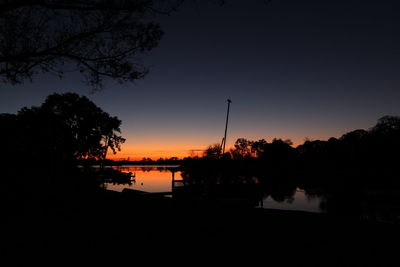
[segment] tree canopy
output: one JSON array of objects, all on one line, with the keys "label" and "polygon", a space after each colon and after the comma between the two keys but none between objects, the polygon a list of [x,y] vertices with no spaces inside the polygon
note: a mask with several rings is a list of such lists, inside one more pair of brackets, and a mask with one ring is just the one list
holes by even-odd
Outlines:
[{"label": "tree canopy", "polygon": [[74,93],[68,93],[64,94],[51,94],[40,107],[22,108],[16,115],[6,114],[1,114],[0,118],[1,124],[1,133],[3,142],[10,144],[4,152],[10,157],[26,157],[31,161],[42,161],[59,162],[63,164],[79,159],[88,158],[105,159],[108,149],[115,153],[120,150],[121,144],[126,140],[120,136],[120,128],[121,122],[117,117],[113,117],[99,108],[94,103],[84,96],[80,96]]},{"label": "tree canopy", "polygon": [[16,0],[0,1],[0,77],[3,82],[15,84],[31,79],[39,72],[52,73],[62,78],[67,71],[78,71],[85,77],[87,82],[96,89],[102,86],[103,78],[108,77],[120,82],[132,81],[142,78],[149,70],[142,64],[139,56],[157,46],[162,35],[162,31],[157,23],[152,22],[150,18],[155,14],[168,14],[181,4],[182,0],[161,1],[143,0],[124,1],[102,0],[92,0],[88,1],[76,0],[67,1],[63,0],[38,0],[34,1]]},{"label": "tree canopy", "polygon": [[[263,139],[256,141],[250,140],[243,138],[238,138],[233,147],[223,158],[227,159],[229,158],[237,161],[244,160],[257,160],[272,169],[287,166],[307,168],[315,172],[329,170],[339,172],[345,170],[357,170],[359,174],[377,172],[384,170],[388,173],[399,173],[398,163],[400,152],[400,116],[384,116],[378,120],[377,124],[368,130],[358,129],[344,134],[339,138],[330,137],[328,141],[320,140],[306,140],[303,144],[293,147],[293,143],[289,139],[285,140],[275,138],[270,143]],[[214,158],[221,159],[220,146],[216,144],[208,147],[205,152],[204,157],[206,159]]]}]

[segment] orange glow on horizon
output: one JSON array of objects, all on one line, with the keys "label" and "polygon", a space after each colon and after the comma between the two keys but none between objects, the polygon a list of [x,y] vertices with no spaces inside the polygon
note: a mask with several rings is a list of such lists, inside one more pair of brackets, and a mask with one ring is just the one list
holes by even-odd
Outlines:
[{"label": "orange glow on horizon", "polygon": [[[211,143],[207,145],[194,145],[186,146],[178,145],[174,146],[168,145],[149,146],[127,145],[123,145],[121,151],[113,154],[109,150],[107,157],[108,159],[115,160],[134,160],[141,160],[144,158],[149,158],[153,160],[157,160],[161,158],[167,158],[176,157],[180,159],[191,156],[197,156],[201,157],[203,154],[203,152]],[[296,147],[305,142],[293,142],[292,147]],[[226,148],[226,152],[227,151],[234,147],[233,144]],[[272,142],[272,140],[268,140],[268,142]]]},{"label": "orange glow on horizon", "polygon": [[[178,132],[173,135],[163,135],[162,133],[143,135],[138,136],[127,134],[127,140],[122,146],[121,151],[114,154],[109,150],[107,158],[114,160],[141,160],[144,158],[149,158],[156,161],[160,158],[167,158],[176,157],[180,159],[187,157],[202,156],[205,149],[210,145],[220,143],[220,138],[203,135],[184,135],[180,136]],[[293,142],[292,147],[296,147],[304,143],[306,139],[313,140],[327,140],[331,137],[339,138],[344,133],[348,131],[347,129],[335,132],[328,129],[313,129],[307,130],[291,128],[280,131],[274,131],[271,129],[267,136],[260,132],[250,134],[251,131],[240,128],[240,130],[233,130],[232,136],[228,136],[228,140],[225,151],[229,151],[234,145],[235,141],[239,138],[244,138],[251,141],[256,141],[264,138],[270,144],[274,138],[285,140],[289,139]]]},{"label": "orange glow on horizon", "polygon": [[116,160],[128,160],[141,160],[144,158],[149,158],[153,160],[157,160],[161,158],[165,158],[163,159],[174,157],[181,159],[189,156],[191,154],[187,151],[175,151],[177,152],[171,151],[160,152],[154,151],[146,151],[140,152],[136,151],[131,153],[120,151],[122,152],[118,152],[115,154],[110,154],[106,157],[109,159]]},{"label": "orange glow on horizon", "polygon": [[[131,145],[123,145],[121,151],[113,154],[109,150],[107,157],[108,159],[117,160],[127,160],[129,157],[129,160],[141,160],[144,158],[149,158],[153,160],[157,160],[161,158],[167,158],[176,157],[180,159],[190,156],[192,154],[191,151],[200,147],[200,149],[205,149],[201,146],[186,146],[178,145],[174,146],[168,145],[154,145],[150,146],[138,145]],[[201,153],[198,153],[198,156],[201,156]]]}]

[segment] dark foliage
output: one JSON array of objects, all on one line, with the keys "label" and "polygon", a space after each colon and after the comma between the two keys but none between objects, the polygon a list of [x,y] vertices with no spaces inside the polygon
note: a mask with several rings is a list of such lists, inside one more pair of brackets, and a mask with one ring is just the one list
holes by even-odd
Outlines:
[{"label": "dark foliage", "polygon": [[124,140],[119,134],[121,121],[117,117],[112,117],[107,113],[103,111],[87,98],[78,95],[74,93],[67,93],[65,94],[55,94],[48,96],[46,100],[40,107],[22,108],[17,115],[7,114],[1,114],[1,140],[7,143],[7,147],[4,151],[8,158],[12,161],[17,161],[18,158],[23,157],[25,161],[38,163],[43,162],[56,164],[61,163],[65,164],[83,158],[89,158],[104,159],[109,148],[115,153],[120,147]]},{"label": "dark foliage", "polygon": [[88,83],[95,89],[100,88],[105,77],[121,82],[132,81],[142,78],[148,71],[139,57],[157,46],[162,35],[159,25],[151,21],[155,14],[169,14],[183,1],[153,1],[149,0],[119,1],[106,0],[102,1],[93,0],[89,1],[76,0],[72,1],[55,0],[19,1],[1,1],[0,6],[0,77],[4,82],[13,83],[21,83],[27,79],[31,80],[38,72],[52,73],[62,78],[66,72],[74,70],[82,73]]}]

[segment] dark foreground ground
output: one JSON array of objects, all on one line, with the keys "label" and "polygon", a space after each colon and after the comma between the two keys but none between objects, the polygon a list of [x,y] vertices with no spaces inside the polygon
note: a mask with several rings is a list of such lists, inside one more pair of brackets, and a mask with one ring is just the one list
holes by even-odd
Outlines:
[{"label": "dark foreground ground", "polygon": [[398,266],[398,252],[400,236],[400,227],[394,224],[372,223],[349,217],[332,217],[325,215],[302,212],[241,208],[223,205],[202,207],[184,206],[166,198],[118,194],[109,192],[65,204],[57,202],[40,205],[33,203],[26,203],[25,207],[7,214],[1,223],[1,266],[143,266],[159,264],[216,266],[220,265],[269,266],[296,265],[321,266]]}]

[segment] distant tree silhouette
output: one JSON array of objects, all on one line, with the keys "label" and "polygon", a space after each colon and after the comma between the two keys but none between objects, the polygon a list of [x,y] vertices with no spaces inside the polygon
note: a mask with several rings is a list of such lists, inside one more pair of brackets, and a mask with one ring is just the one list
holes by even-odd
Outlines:
[{"label": "distant tree silhouette", "polygon": [[250,158],[252,155],[252,142],[244,138],[241,138],[237,139],[234,145],[234,149],[232,150],[231,151],[232,157],[235,159]]},{"label": "distant tree silhouette", "polygon": [[266,151],[264,151],[267,144],[268,144],[266,140],[264,139],[259,139],[261,140],[251,142],[251,146],[252,154],[257,157],[261,157],[261,155]]},{"label": "distant tree silhouette", "polygon": [[4,82],[13,83],[20,83],[28,79],[32,79],[38,72],[48,72],[61,77],[72,68],[82,73],[89,84],[95,88],[101,88],[103,77],[108,77],[120,82],[131,81],[142,78],[148,71],[137,56],[151,50],[158,45],[162,32],[159,25],[148,20],[155,14],[169,14],[184,1],[180,0],[160,1],[143,0],[123,1],[106,0],[102,1],[64,0],[50,0],[28,1],[16,0],[14,1],[1,1],[0,6],[0,77]]},{"label": "distant tree silhouette", "polygon": [[144,163],[150,163],[154,161],[150,158],[148,156],[147,158],[145,157],[143,157],[141,161]]},{"label": "distant tree silhouette", "polygon": [[214,159],[219,159],[221,155],[221,148],[220,144],[215,144],[208,146],[204,152],[204,156],[205,158]]},{"label": "distant tree silhouette", "polygon": [[396,134],[400,132],[400,117],[398,116],[388,116],[388,115],[379,119],[377,123],[371,130],[372,133],[387,134]]},{"label": "distant tree silhouette", "polygon": [[295,149],[291,146],[292,144],[293,143],[289,140],[285,140],[279,139],[274,138],[276,139],[273,139],[272,143],[265,143],[262,148],[262,153],[260,150],[259,157],[261,158],[269,161],[274,164],[281,163],[289,163],[292,159],[295,153]]}]

